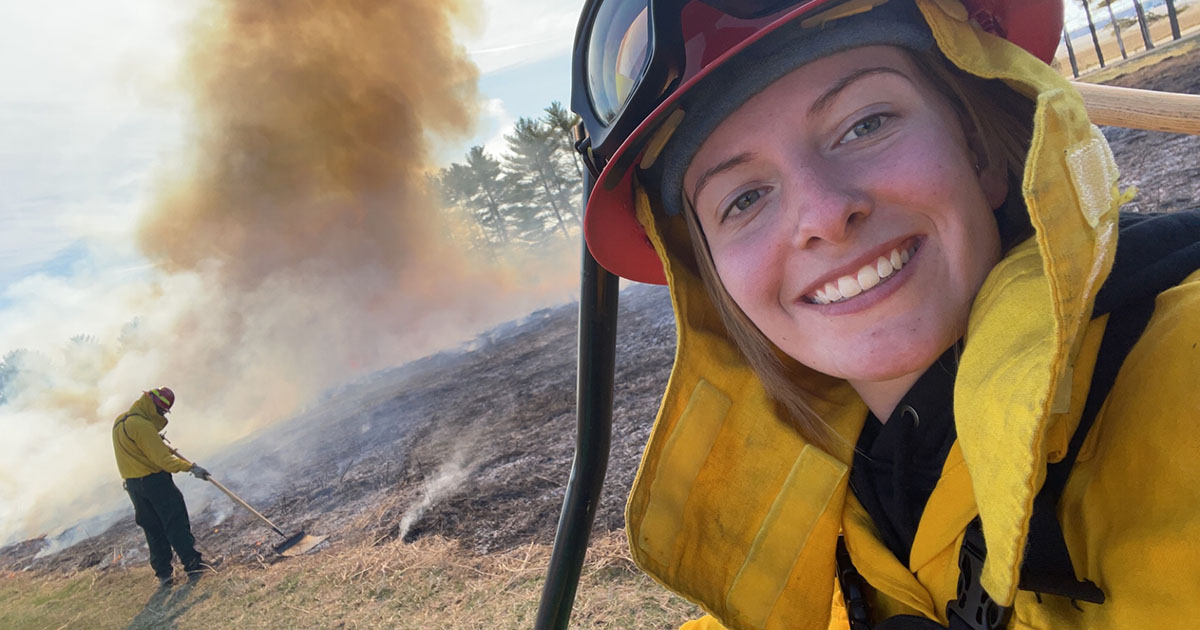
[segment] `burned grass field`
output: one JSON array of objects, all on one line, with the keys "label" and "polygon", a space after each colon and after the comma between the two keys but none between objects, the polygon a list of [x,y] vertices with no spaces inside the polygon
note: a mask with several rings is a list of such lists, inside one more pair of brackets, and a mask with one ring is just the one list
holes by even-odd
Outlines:
[{"label": "burned grass field", "polygon": [[[208,558],[222,560],[218,576],[199,584],[169,623],[159,614],[168,600],[155,602],[144,540],[128,506],[108,528],[84,522],[55,539],[39,538],[0,548],[0,607],[27,616],[0,619],[6,627],[234,627],[213,622],[227,618],[241,627],[272,627],[293,618],[295,627],[369,627],[380,624],[465,627],[490,615],[507,615],[500,627],[530,626],[573,454],[577,304],[566,304],[493,329],[466,346],[385,371],[330,393],[299,415],[200,461],[218,478],[289,533],[301,530],[330,537],[315,554],[282,562],[270,550],[281,539],[206,483],[177,475],[191,510],[198,547]],[[604,553],[590,559],[576,617],[585,628],[616,615],[622,601],[634,612],[626,628],[680,622],[697,610],[660,590],[631,566],[622,545],[623,504],[668,376],[674,350],[674,321],[665,289],[638,285],[621,292],[612,454],[593,536]],[[1200,198],[1200,138],[1106,127],[1125,187],[1137,187],[1138,197],[1126,208],[1143,212],[1194,209]],[[1125,74],[1111,72],[1107,84],[1200,94],[1200,47],[1181,41],[1179,53]],[[123,592],[135,601],[124,607],[94,607]],[[218,602],[232,607],[225,617]]]},{"label": "burned grass field", "polygon": [[[222,560],[214,576],[156,593],[142,533],[128,514],[105,531],[53,553],[41,553],[55,542],[39,538],[0,549],[0,628],[53,628],[316,628],[531,627],[574,448],[574,396],[577,305],[567,304],[494,329],[468,346],[385,372],[338,391],[294,419],[238,444],[206,467],[288,533],[299,529],[331,537],[312,554],[282,559],[270,550],[281,538],[206,484],[181,474],[177,478],[191,508],[197,546],[207,558]],[[618,360],[612,455],[608,475],[574,617],[578,627],[670,627],[698,614],[697,608],[655,586],[631,564],[622,530],[624,500],[666,381],[674,349],[674,321],[664,288],[637,285],[623,292],[618,343],[637,352],[623,352]]]},{"label": "burned grass field", "polygon": [[[376,544],[438,535],[460,541],[464,547],[479,553],[499,552],[552,539],[574,446],[576,304],[537,312],[480,336],[470,346],[430,357],[341,389],[294,419],[237,444],[205,464],[215,476],[288,533],[298,529],[331,537],[325,546]],[[623,352],[618,367],[612,462],[597,525],[599,533],[621,528],[624,491],[629,487],[670,367],[674,340],[673,319],[664,289],[640,286],[623,292],[619,345],[637,352]],[[206,556],[234,564],[275,562],[271,547],[283,539],[207,484],[182,475],[176,477],[189,503],[197,546]],[[38,553],[54,541],[32,540],[0,550],[0,569],[9,570],[60,571],[146,565],[145,539],[129,514],[105,531],[55,553]]]}]

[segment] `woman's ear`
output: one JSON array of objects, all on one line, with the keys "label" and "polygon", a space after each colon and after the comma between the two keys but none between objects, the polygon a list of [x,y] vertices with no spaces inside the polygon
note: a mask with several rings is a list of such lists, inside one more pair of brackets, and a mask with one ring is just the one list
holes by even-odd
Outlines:
[{"label": "woman's ear", "polygon": [[977,164],[977,176],[990,208],[995,211],[1006,201],[1008,194],[1009,181],[1006,164],[1001,160],[990,162],[984,156]]},{"label": "woman's ear", "polygon": [[975,172],[990,209],[997,210],[1007,199],[1009,182],[1006,163],[1001,159],[994,160],[989,158],[989,153],[985,149],[974,126],[964,121],[968,151],[973,160]]}]

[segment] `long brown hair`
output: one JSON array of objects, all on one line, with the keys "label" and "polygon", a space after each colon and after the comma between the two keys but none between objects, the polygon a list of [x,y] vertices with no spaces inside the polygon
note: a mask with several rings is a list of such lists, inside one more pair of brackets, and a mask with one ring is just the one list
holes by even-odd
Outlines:
[{"label": "long brown hair", "polygon": [[[916,66],[935,89],[953,105],[968,136],[977,138],[980,168],[1004,163],[1009,183],[1008,199],[995,212],[1004,253],[1033,234],[1033,230],[1020,191],[1024,165],[1032,134],[1034,103],[1001,81],[978,78],[957,68],[938,51],[908,52]],[[727,292],[719,278],[706,240],[690,203],[684,195],[686,223],[700,274],[728,332],[760,379],[769,395],[783,408],[784,416],[806,440],[828,450],[843,440],[816,414],[810,401],[811,394],[797,385],[797,375],[806,369],[776,346],[755,326]]]}]

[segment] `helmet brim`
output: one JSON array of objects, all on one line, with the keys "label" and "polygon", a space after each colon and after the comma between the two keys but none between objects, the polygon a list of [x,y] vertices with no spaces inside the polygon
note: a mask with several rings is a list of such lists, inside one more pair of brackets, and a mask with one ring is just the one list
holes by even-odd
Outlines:
[{"label": "helmet brim", "polygon": [[[639,282],[662,285],[668,283],[660,260],[637,217],[634,193],[635,180],[634,173],[649,139],[678,107],[679,102],[694,86],[703,81],[730,59],[795,20],[818,11],[835,0],[815,0],[784,14],[727,50],[691,76],[647,116],[616,150],[601,172],[589,197],[584,216],[584,234],[589,251],[601,266],[620,277]],[[1062,3],[1051,1],[1039,1],[1026,4],[1005,37],[1048,63],[1053,58],[1062,21]]]}]

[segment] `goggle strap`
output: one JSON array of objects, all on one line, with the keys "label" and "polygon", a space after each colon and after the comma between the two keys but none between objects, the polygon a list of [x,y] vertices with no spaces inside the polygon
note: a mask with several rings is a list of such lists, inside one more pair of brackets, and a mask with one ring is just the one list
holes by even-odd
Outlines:
[{"label": "goggle strap", "polygon": [[685,113],[682,109],[678,109],[669,115],[652,137],[645,150],[639,163],[639,167],[643,170],[649,169],[657,159],[676,129],[683,120]]}]

